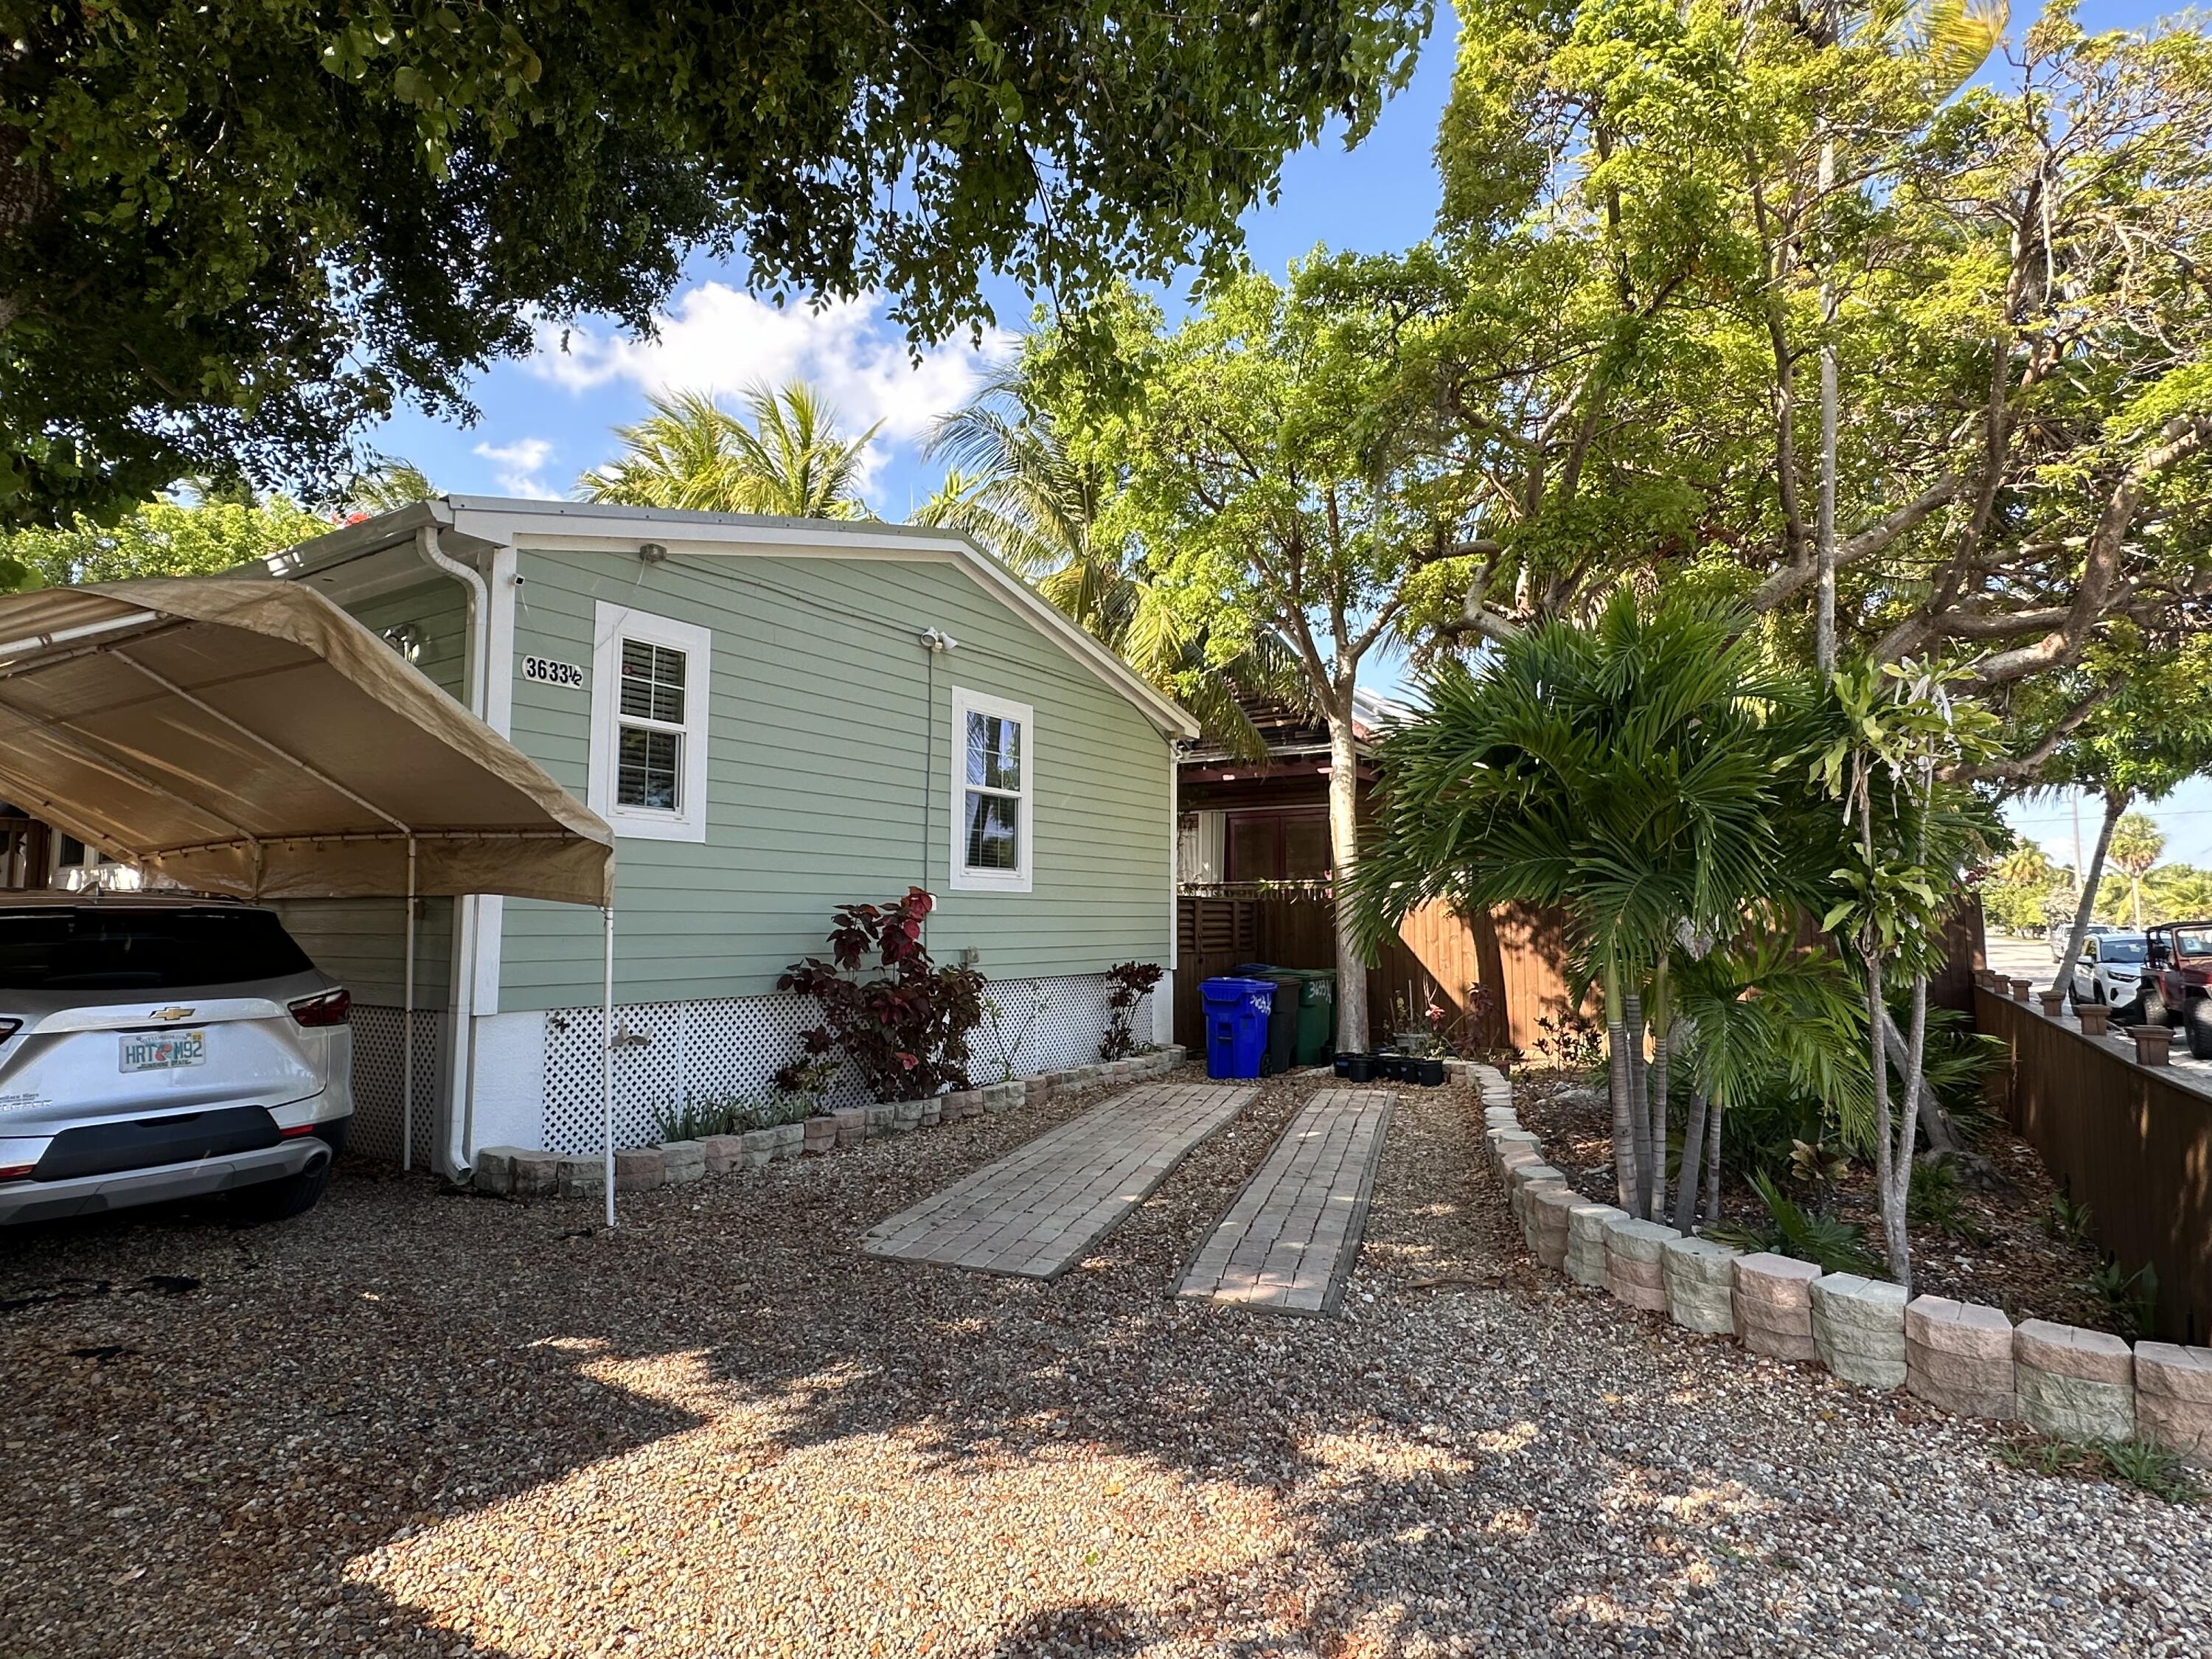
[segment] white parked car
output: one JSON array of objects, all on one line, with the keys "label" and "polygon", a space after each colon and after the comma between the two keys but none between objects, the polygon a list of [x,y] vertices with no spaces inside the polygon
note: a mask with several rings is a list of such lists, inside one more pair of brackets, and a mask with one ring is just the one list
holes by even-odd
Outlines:
[{"label": "white parked car", "polygon": [[2087,936],[2075,966],[2073,984],[2074,1001],[2106,1004],[2117,1009],[2125,1009],[2141,1000],[2148,943],[2143,933],[2109,929]]},{"label": "white parked car", "polygon": [[[2049,946],[2052,960],[2056,963],[2063,958],[2066,945],[2070,936],[2070,925],[2060,925],[2052,928],[2048,934]],[[2124,931],[2113,925],[2092,921],[2087,927],[2087,939],[2094,940],[2100,937]]]},{"label": "white parked car", "polygon": [[230,1194],[239,1208],[264,1219],[299,1214],[319,1198],[351,1121],[349,994],[315,968],[272,912],[226,901],[142,894],[44,892],[0,895],[0,1224],[56,1218],[204,1194]]}]

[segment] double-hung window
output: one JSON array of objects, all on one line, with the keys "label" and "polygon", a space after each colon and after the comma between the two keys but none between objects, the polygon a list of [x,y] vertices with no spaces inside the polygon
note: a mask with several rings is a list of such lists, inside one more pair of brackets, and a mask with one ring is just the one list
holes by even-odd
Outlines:
[{"label": "double-hung window", "polygon": [[673,840],[704,840],[706,822],[708,710],[712,642],[709,629],[600,601],[596,612],[592,693],[592,743],[590,804],[621,836]]},{"label": "double-hung window", "polygon": [[1033,867],[1033,803],[1036,783],[1036,729],[1031,707],[955,687],[952,695],[952,854],[949,884],[956,890],[1028,892],[1031,888]]}]

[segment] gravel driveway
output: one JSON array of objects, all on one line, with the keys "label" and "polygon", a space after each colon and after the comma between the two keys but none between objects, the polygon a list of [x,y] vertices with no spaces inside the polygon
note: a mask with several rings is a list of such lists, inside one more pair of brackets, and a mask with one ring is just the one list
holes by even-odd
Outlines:
[{"label": "gravel driveway", "polygon": [[629,1201],[621,1232],[587,1236],[588,1204],[514,1206],[440,1195],[423,1180],[356,1176],[297,1224],[235,1233],[212,1218],[111,1222],[0,1238],[0,1382],[9,1498],[0,1509],[0,1654],[926,1655],[1409,1656],[1443,1653],[2201,1654],[2212,1621],[2212,1517],[2120,1487],[2035,1478],[1999,1465],[1984,1433],[1651,1323],[1530,1272],[1479,1162],[1479,1113],[1457,1089],[1405,1093],[1373,1195],[1365,1254],[1339,1322],[1293,1320],[1167,1299],[1176,1271],[1315,1080],[1277,1083],[1073,1273],[1045,1285],[862,1259],[862,1230],[1090,1103],[1073,1100]]}]

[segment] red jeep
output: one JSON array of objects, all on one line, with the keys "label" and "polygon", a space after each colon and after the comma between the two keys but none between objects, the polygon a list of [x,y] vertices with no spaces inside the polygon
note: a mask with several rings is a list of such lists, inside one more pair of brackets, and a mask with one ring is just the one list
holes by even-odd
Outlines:
[{"label": "red jeep", "polygon": [[2142,997],[2143,1020],[2184,1027],[2191,1055],[2212,1060],[2212,921],[2193,921],[2156,925],[2145,930],[2147,945]]}]

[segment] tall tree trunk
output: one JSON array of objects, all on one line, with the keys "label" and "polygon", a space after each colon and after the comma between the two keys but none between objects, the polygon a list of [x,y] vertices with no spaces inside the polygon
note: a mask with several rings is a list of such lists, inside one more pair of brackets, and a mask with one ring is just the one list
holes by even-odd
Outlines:
[{"label": "tall tree trunk", "polygon": [[1882,1194],[1882,1215],[1887,1257],[1893,1279],[1910,1293],[1911,1267],[1907,1218],[1911,1180],[1916,1166],[1914,1156],[1917,1121],[1917,1097],[1924,1085],[1921,1067],[1924,1051],[1928,1006],[1928,979],[1923,974],[1914,977],[1911,995],[1910,1032],[1903,1070],[1906,1079],[1905,1107],[1899,1114],[1896,1146],[1892,1150],[1890,1173]]},{"label": "tall tree trunk", "polygon": [[[1950,1121],[1923,1074],[1917,1080],[1920,1122],[1933,1150],[1956,1154],[1963,1151]],[[1910,1050],[1910,1044],[1885,1006],[1881,1017],[1885,1022],[1888,1050],[1893,1056],[1905,1056]]]},{"label": "tall tree trunk", "polygon": [[1698,1224],[1700,1176],[1709,1111],[1709,1099],[1704,1090],[1693,1089],[1691,1095],[1677,1185],[1673,1224],[1677,1231],[1686,1234],[1694,1231]]},{"label": "tall tree trunk", "polygon": [[2075,916],[2051,989],[2061,992],[2072,987],[2075,969],[2092,918],[2100,881],[2116,825],[2132,799],[2130,790],[2115,789],[2106,793],[2105,814],[2087,871],[2081,873],[2081,895]]},{"label": "tall tree trunk", "polygon": [[1618,970],[1607,968],[1602,980],[1607,1034],[1608,1084],[1612,1120],[1612,1143],[1616,1176],[1617,1203],[1622,1209],[1634,1213],[1637,1182],[1632,1108],[1630,1091],[1629,1040],[1623,1011],[1624,1000]]},{"label": "tall tree trunk", "polygon": [[1668,1205],[1668,1092],[1672,1039],[1664,1015],[1664,988],[1658,993],[1659,1018],[1653,1025],[1652,1055],[1647,1082],[1650,1105],[1648,1139],[1652,1150],[1650,1219],[1660,1219],[1666,1214]]},{"label": "tall tree trunk", "polygon": [[1651,1213],[1652,1187],[1648,1097],[1648,1074],[1644,1050],[1646,1035],[1640,990],[1628,989],[1624,997],[1626,1048],[1626,1075],[1633,1159],[1635,1166],[1631,1213],[1640,1218],[1649,1218]]},{"label": "tall tree trunk", "polygon": [[1725,1109],[1723,1101],[1717,1099],[1711,1104],[1706,1129],[1707,1143],[1703,1218],[1705,1224],[1711,1224],[1720,1220],[1719,1188]]},{"label": "tall tree trunk", "polygon": [[[1893,1179],[1893,1116],[1889,1091],[1886,1009],[1880,941],[1862,939],[1867,977],[1867,992],[1869,1023],[1870,1064],[1875,1125],[1877,1188],[1886,1238],[1887,1235]],[[1894,1266],[1893,1244],[1890,1253]]]},{"label": "tall tree trunk", "polygon": [[1357,756],[1349,688],[1328,712],[1331,751],[1328,811],[1333,858],[1337,980],[1337,1048],[1352,1053],[1364,1052],[1370,1048],[1366,966],[1357,939],[1351,907],[1351,880],[1358,860]]},{"label": "tall tree trunk", "polygon": [[[1836,507],[1838,462],[1838,398],[1837,353],[1832,337],[1824,338],[1820,357],[1820,445],[1817,519],[1814,658],[1816,669],[1824,677],[1834,672],[1838,650]],[[1826,195],[1834,184],[1835,149],[1832,139],[1823,142],[1818,165],[1822,218],[1826,213]],[[1821,305],[1823,333],[1832,337],[1837,303],[1832,279],[1826,271],[1826,252],[1824,247]]]}]

